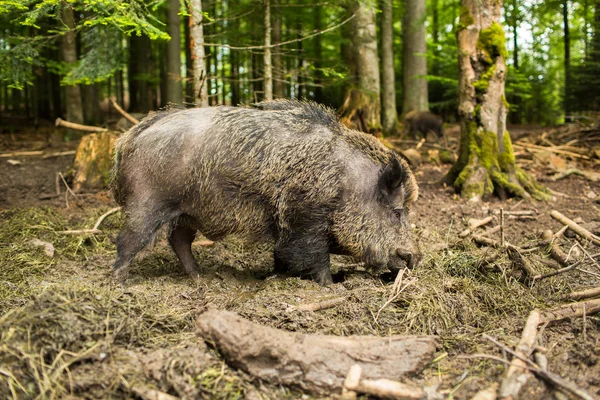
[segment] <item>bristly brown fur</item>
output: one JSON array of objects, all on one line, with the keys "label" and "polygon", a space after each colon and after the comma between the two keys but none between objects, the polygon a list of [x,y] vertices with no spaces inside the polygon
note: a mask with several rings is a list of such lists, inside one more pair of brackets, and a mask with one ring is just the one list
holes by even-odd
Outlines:
[{"label": "bristly brown fur", "polygon": [[[322,282],[330,280],[328,254],[332,241],[350,253],[378,265],[388,265],[402,246],[408,253],[417,252],[407,229],[405,218],[396,219],[416,198],[418,191],[415,179],[405,161],[381,144],[375,137],[347,129],[341,125],[332,110],[311,102],[281,100],[258,104],[254,107],[218,107],[183,110],[153,114],[118,140],[114,191],[116,200],[124,207],[128,222],[117,242],[119,254],[115,269],[125,271],[134,255],[148,242],[160,226],[166,224],[172,227],[171,243],[189,273],[194,270],[194,261],[188,248],[196,230],[216,240],[231,233],[253,240],[274,239],[276,243],[276,261],[283,269],[307,274]],[[380,182],[389,164],[398,165],[394,173],[386,175],[385,201],[380,200]]]}]

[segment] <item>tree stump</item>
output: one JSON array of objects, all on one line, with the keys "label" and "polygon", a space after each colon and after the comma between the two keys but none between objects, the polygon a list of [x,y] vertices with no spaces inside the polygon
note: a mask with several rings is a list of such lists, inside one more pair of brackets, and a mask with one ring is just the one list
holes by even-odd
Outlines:
[{"label": "tree stump", "polygon": [[432,336],[390,336],[386,337],[364,336],[341,337],[287,332],[253,323],[231,312],[211,310],[199,315],[197,322],[198,335],[217,348],[230,365],[243,370],[256,378],[277,384],[292,386],[316,395],[325,395],[341,391],[347,374],[353,365],[358,364],[362,369],[362,377],[369,380],[386,379],[397,380],[420,372],[431,360],[436,349],[436,338]]},{"label": "tree stump", "polygon": [[114,152],[114,144],[117,138],[115,134],[108,131],[106,132],[89,134],[84,136],[79,144],[71,170],[73,181],[73,190],[76,192],[93,189],[101,189],[107,187],[110,180],[110,176]]}]

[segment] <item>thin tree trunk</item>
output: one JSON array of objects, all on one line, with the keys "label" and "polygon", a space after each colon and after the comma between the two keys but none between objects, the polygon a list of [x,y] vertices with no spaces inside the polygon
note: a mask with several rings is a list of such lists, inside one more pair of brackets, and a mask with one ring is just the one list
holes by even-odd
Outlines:
[{"label": "thin tree trunk", "polygon": [[356,0],[352,4],[352,11],[357,16],[353,19],[352,46],[355,53],[358,78],[358,88],[349,91],[340,111],[342,122],[356,129],[375,134],[381,130],[381,119],[380,80],[375,19],[375,4]]},{"label": "thin tree trunk", "polygon": [[570,83],[571,78],[570,67],[570,42],[569,19],[568,1],[564,0],[562,4],[564,39],[564,101],[565,121],[569,121],[571,116],[570,115],[571,109],[570,105],[571,101],[570,96],[571,96]]},{"label": "thin tree trunk", "polygon": [[270,0],[264,0],[264,22],[265,36],[264,41],[265,45],[264,54],[264,96],[266,101],[273,100],[273,77],[272,70],[271,41],[271,13]]},{"label": "thin tree trunk", "polygon": [[83,101],[84,109],[84,120],[85,124],[94,126],[99,124],[100,120],[99,95],[98,97],[98,84],[92,84],[90,85],[84,85],[82,88]]},{"label": "thin tree trunk", "polygon": [[428,90],[426,78],[427,72],[427,60],[425,55],[427,51],[426,44],[426,31],[425,27],[426,13],[425,0],[406,0],[403,24],[404,51],[403,54],[403,77],[404,81],[403,100],[403,114],[413,111],[426,111],[429,109],[428,102]]},{"label": "thin tree trunk", "polygon": [[205,62],[204,40],[203,27],[202,0],[190,0],[190,37],[191,35],[190,45],[194,68],[194,103],[199,106],[204,107],[208,106],[207,74]]},{"label": "thin tree trunk", "polygon": [[181,82],[181,40],[180,33],[179,0],[168,0],[167,7],[167,29],[171,39],[167,44],[167,76],[166,103],[172,103],[181,104],[183,101],[183,92]]},{"label": "thin tree trunk", "polygon": [[[518,37],[519,15],[519,11],[518,7],[517,0],[512,0],[512,11],[510,19],[513,36],[513,65],[516,72],[520,71],[519,70],[519,52]],[[509,100],[516,106],[516,110],[511,114],[511,119],[512,123],[516,124],[521,122],[520,100],[518,96],[514,96]]]},{"label": "thin tree trunk", "polygon": [[[77,49],[76,36],[74,31],[75,25],[73,10],[68,3],[63,2],[61,8],[61,17],[63,24],[70,30],[62,36],[62,52],[63,60],[67,65],[72,66],[77,62]],[[69,85],[65,87],[66,97],[67,121],[78,123],[83,123],[83,110],[81,92],[79,85]]]},{"label": "thin tree trunk", "polygon": [[184,25],[185,47],[186,78],[185,79],[185,102],[189,104],[194,104],[194,73],[191,46],[190,21],[189,16],[184,16]]},{"label": "thin tree trunk", "polygon": [[[297,41],[297,53],[298,57],[297,64],[297,76],[296,99],[303,99],[303,92],[304,91],[303,82],[304,62],[304,58],[303,45],[302,41]],[[299,39],[302,37],[302,21],[299,19],[297,22],[297,34],[296,38]]]},{"label": "thin tree trunk", "polygon": [[[317,35],[314,40],[315,58],[314,64],[315,68],[314,75],[314,80],[316,85],[314,93],[314,100],[318,102],[323,102],[323,90],[322,86],[323,82],[323,74],[322,69],[323,65],[322,58],[322,35]],[[322,30],[322,5],[316,5],[314,9],[314,21],[315,31],[318,32]]]},{"label": "thin tree trunk", "polygon": [[[272,58],[273,64],[273,98],[285,98],[283,77],[282,52],[281,45],[273,48]],[[273,44],[277,44],[281,42],[281,26],[282,22],[281,11],[279,8],[275,8],[273,17],[272,34],[272,38]],[[279,4],[279,0],[272,0],[272,4],[275,6]]]},{"label": "thin tree trunk", "polygon": [[494,0],[462,0],[458,35],[459,55],[459,112],[461,131],[459,158],[446,177],[448,182],[454,184],[455,188],[461,191],[463,196],[475,201],[495,192],[504,197],[507,191],[514,195],[523,197],[548,198],[547,192],[539,184],[516,165],[510,137],[506,129],[507,104],[504,95],[507,53],[503,29],[499,23],[502,5],[502,1]]},{"label": "thin tree trunk", "polygon": [[381,51],[382,63],[382,128],[384,135],[395,135],[399,133],[399,126],[396,107],[395,76],[393,45],[393,11],[392,0],[382,0],[381,8],[382,12],[381,29],[381,41],[382,47]]}]

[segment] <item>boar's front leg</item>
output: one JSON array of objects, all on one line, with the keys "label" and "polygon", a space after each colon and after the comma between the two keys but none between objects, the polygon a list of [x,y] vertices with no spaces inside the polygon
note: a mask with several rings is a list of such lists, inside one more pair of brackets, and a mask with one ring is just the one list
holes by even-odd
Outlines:
[{"label": "boar's front leg", "polygon": [[321,285],[328,285],[333,283],[330,267],[329,246],[327,235],[322,233],[317,233],[309,231],[291,231],[285,233],[280,236],[275,245],[274,255],[276,272],[286,272],[305,277],[309,277]]}]

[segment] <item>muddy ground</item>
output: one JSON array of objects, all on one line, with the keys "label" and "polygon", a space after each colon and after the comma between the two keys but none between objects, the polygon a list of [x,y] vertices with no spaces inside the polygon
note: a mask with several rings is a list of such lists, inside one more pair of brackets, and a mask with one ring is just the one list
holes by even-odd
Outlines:
[{"label": "muddy ground", "polygon": [[[108,192],[84,193],[76,197],[66,194],[64,184],[56,197],[56,173],[67,173],[74,156],[25,156],[0,158],[0,398],[147,398],[153,389],[184,398],[307,398],[299,390],[257,381],[227,365],[215,349],[206,346],[195,334],[195,315],[208,307],[232,310],[253,321],[291,331],[337,335],[433,334],[441,337],[436,359],[420,374],[406,381],[422,385],[440,384],[438,390],[445,398],[466,399],[501,378],[506,365],[485,358],[461,358],[465,355],[484,354],[505,357],[501,350],[482,337],[485,333],[514,349],[529,312],[536,307],[543,310],[565,303],[560,296],[571,291],[600,285],[600,267],[590,262],[579,269],[531,284],[521,283],[504,256],[496,262],[497,269],[481,268],[481,261],[495,251],[458,238],[470,218],[483,218],[499,210],[534,210],[533,219],[506,219],[506,239],[515,246],[538,241],[543,229],[559,230],[562,226],[548,215],[553,208],[591,228],[600,221],[600,184],[576,175],[554,182],[548,180],[557,160],[525,153],[518,155],[519,164],[555,192],[554,200],[548,203],[492,200],[471,204],[438,182],[450,166],[427,160],[415,169],[421,195],[410,216],[425,256],[424,263],[405,278],[406,289],[383,310],[392,286],[390,277],[372,276],[353,260],[334,256],[333,267],[339,282],[323,288],[310,281],[271,275],[272,259],[270,244],[249,246],[233,238],[204,247],[200,236],[193,249],[203,274],[198,283],[189,280],[163,236],[136,258],[127,290],[112,282],[110,268],[115,256],[114,240],[122,222],[119,214],[109,216],[102,225],[103,234],[65,235],[62,230],[91,228],[99,216],[116,205]],[[600,396],[600,320],[597,315],[546,325],[539,339],[549,359],[549,368],[596,396]],[[0,134],[0,152],[42,150],[46,155],[75,149],[77,141],[65,142],[60,134],[48,128],[26,133]],[[296,310],[295,306],[344,295],[349,299],[331,309],[313,312]],[[538,272],[553,271],[543,249],[525,255]],[[571,235],[560,240],[561,246],[567,253],[579,240]],[[54,255],[45,254],[43,246],[32,244],[33,239],[53,244]],[[587,170],[599,170],[597,160],[576,164]],[[580,243],[592,255],[599,251],[592,244]],[[480,233],[498,224],[497,219]]]}]

